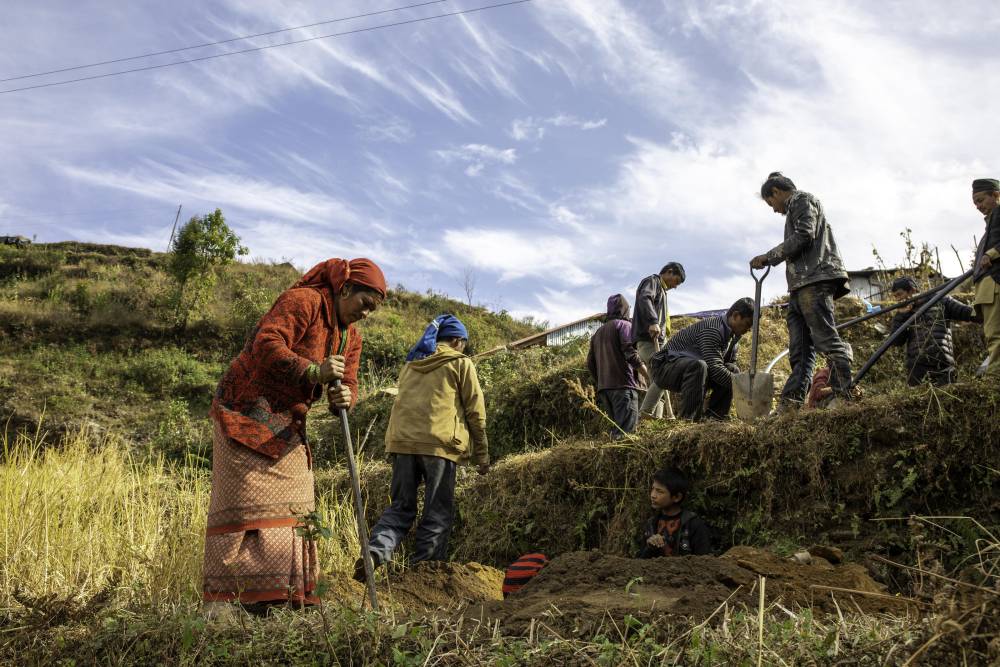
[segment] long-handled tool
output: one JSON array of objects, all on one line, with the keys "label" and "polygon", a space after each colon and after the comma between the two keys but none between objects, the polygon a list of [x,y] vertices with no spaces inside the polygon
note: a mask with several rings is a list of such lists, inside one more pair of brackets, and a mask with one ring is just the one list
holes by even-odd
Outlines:
[{"label": "long-handled tool", "polygon": [[852,386],[857,385],[864,376],[885,352],[915,321],[973,274],[974,268],[953,279],[939,288],[933,296],[929,299],[896,330],[891,334],[861,368],[851,382]]},{"label": "long-handled tool", "polygon": [[[850,327],[865,321],[884,315],[933,295],[937,293],[948,284],[945,283],[915,295],[897,303],[838,324],[835,328],[839,331]],[[787,348],[773,358],[765,369],[765,372],[771,372],[774,366],[790,352]]]},{"label": "long-handled tool", "polygon": [[[358,533],[361,546],[361,556],[364,564],[369,600],[373,611],[378,611],[378,606],[374,578],[374,568],[370,552],[368,548],[369,535],[365,518],[360,485],[360,478],[355,457],[347,413],[346,409],[340,409],[330,405],[331,411],[339,413],[347,456],[349,474],[352,484]],[[335,379],[334,388],[339,388],[341,384],[341,379]]]},{"label": "long-handled tool", "polygon": [[757,359],[762,283],[772,269],[769,265],[759,278],[751,267],[751,274],[756,283],[754,304],[751,345],[750,371],[734,374],[733,381],[734,400],[737,416],[741,419],[749,421],[770,414],[774,391],[773,376],[768,372],[757,373]]}]

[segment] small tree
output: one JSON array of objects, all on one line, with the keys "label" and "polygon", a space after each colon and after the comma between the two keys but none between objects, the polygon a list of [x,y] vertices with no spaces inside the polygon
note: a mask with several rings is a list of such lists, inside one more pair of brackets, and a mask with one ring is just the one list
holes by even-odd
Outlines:
[{"label": "small tree", "polygon": [[463,271],[463,288],[465,292],[467,305],[472,306],[473,304],[473,298],[477,282],[477,277],[475,271],[472,267],[466,267]]},{"label": "small tree", "polygon": [[219,268],[235,261],[236,257],[247,254],[249,250],[240,244],[240,238],[228,227],[220,208],[213,213],[200,217],[192,217],[179,231],[175,237],[167,270],[177,283],[176,314],[182,328],[186,328],[191,314],[204,306],[217,281]]}]

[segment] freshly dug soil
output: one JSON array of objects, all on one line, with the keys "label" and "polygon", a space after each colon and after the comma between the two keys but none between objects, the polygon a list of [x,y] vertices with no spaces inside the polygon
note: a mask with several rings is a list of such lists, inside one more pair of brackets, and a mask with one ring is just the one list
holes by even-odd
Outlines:
[{"label": "freshly dug soil", "polygon": [[478,620],[494,622],[499,620],[505,633],[525,634],[534,620],[563,635],[592,636],[613,623],[620,625],[627,615],[644,622],[689,624],[705,621],[728,600],[730,605],[756,607],[759,576],[767,576],[766,597],[768,604],[778,601],[787,607],[816,606],[834,611],[834,598],[844,614],[860,608],[866,612],[906,613],[907,603],[889,595],[856,564],[836,565],[815,556],[811,564],[802,564],[755,548],[737,547],[721,557],[703,556],[641,560],[618,557],[596,552],[574,552],[556,558],[523,589],[506,600],[469,606],[465,616]]},{"label": "freshly dug soil", "polygon": [[418,610],[451,610],[470,604],[503,599],[501,591],[504,575],[500,570],[475,563],[461,564],[429,561],[420,563],[400,576],[389,575],[388,583],[383,583],[382,587],[396,603],[407,609]]},{"label": "freshly dug soil", "polygon": [[[378,577],[377,589],[380,605],[391,604],[405,611],[451,611],[470,604],[503,599],[501,589],[504,576],[502,571],[473,562],[465,564],[427,561],[401,572],[391,570],[387,576]],[[360,605],[367,600],[366,586],[344,575],[329,581],[330,591],[328,598],[350,605]]]}]

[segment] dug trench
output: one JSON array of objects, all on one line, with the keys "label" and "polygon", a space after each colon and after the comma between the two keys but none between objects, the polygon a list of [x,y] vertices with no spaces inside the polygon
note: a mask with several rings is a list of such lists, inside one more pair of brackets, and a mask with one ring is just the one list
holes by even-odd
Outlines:
[{"label": "dug trench", "polygon": [[[886,613],[900,616],[921,611],[922,603],[889,593],[884,585],[877,583],[860,564],[839,562],[833,563],[818,554],[837,553],[829,549],[814,549],[815,554],[797,560],[752,547],[735,547],[720,557],[702,556],[640,560],[589,551],[571,552],[557,557],[519,591],[504,600],[501,591],[503,571],[476,563],[425,562],[403,572],[394,572],[381,579],[378,587],[381,602],[404,616],[442,615],[497,629],[507,635],[527,636],[537,626],[564,638],[591,638],[614,626],[625,627],[626,620],[676,629],[723,619],[726,609],[754,608],[758,603],[762,580],[768,609],[779,605],[793,615],[805,607],[817,613]],[[362,604],[366,588],[351,579],[337,578],[331,596],[346,604]]]},{"label": "dug trench", "polygon": [[[815,411],[749,424],[647,426],[633,441],[566,440],[541,451],[506,457],[486,477],[466,476],[457,487],[460,518],[452,537],[452,564],[423,565],[406,572],[392,572],[379,584],[383,597],[411,615],[444,614],[519,636],[545,626],[559,636],[587,637],[631,619],[681,631],[737,608],[757,609],[760,581],[766,578],[766,605],[796,615],[803,606],[830,618],[861,612],[913,618],[935,613],[935,590],[923,587],[909,567],[933,559],[941,573],[954,573],[957,565],[977,553],[976,541],[983,537],[972,519],[991,529],[1000,523],[1000,487],[993,462],[1000,460],[1000,433],[987,427],[1000,408],[998,391],[987,381],[969,381],[942,390],[929,387],[896,391],[832,411]],[[688,506],[712,523],[721,556],[633,560],[642,523],[648,515],[648,487],[651,471],[670,463],[684,466],[696,481]],[[553,561],[520,593],[501,601],[502,568],[524,552],[544,551]],[[387,495],[390,470],[386,462],[369,460],[361,468],[370,524],[374,523]],[[840,547],[845,561],[837,564],[815,556],[808,565],[787,560],[788,554],[814,544]],[[348,488],[342,471],[319,475],[320,492],[344,496]],[[912,516],[946,516],[943,529],[922,534]],[[364,588],[352,581],[343,598],[361,603]]]}]

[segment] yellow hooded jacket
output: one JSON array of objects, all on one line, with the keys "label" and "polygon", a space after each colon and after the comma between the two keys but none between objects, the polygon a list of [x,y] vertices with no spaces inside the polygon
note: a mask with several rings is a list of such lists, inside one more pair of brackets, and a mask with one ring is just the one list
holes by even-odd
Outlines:
[{"label": "yellow hooded jacket", "polygon": [[462,464],[489,464],[484,398],[475,367],[471,359],[449,346],[441,345],[434,354],[405,364],[399,378],[398,393],[393,405],[385,440],[386,453],[438,456]]}]

